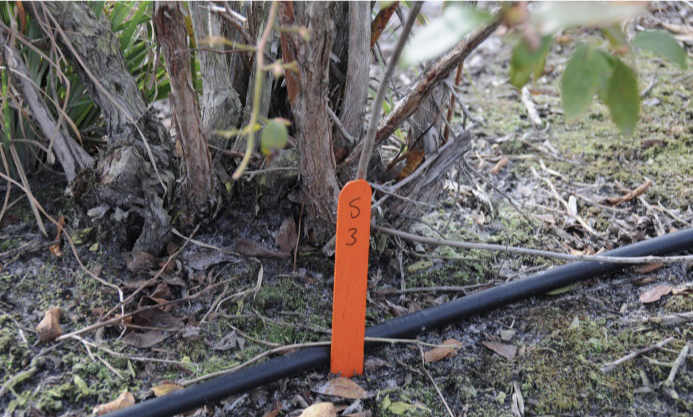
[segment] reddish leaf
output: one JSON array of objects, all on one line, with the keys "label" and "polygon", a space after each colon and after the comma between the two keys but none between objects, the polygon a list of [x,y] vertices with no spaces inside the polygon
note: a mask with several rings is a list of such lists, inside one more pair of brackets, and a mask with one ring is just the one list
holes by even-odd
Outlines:
[{"label": "reddish leaf", "polygon": [[281,411],[281,407],[276,408],[276,409],[269,411],[262,416],[265,417],[276,417],[278,416],[280,411]]},{"label": "reddish leaf", "polygon": [[454,356],[461,346],[460,342],[454,339],[448,339],[441,344],[444,345],[449,345],[452,347],[436,347],[428,351],[424,355],[424,362],[429,363],[434,362],[445,358]]},{"label": "reddish leaf", "polygon": [[657,301],[663,296],[669,294],[672,290],[672,286],[668,285],[659,285],[645,292],[640,295],[640,301],[643,303],[652,303]]},{"label": "reddish leaf", "polygon": [[254,257],[258,257],[282,259],[288,259],[291,257],[290,253],[273,251],[265,248],[251,240],[242,238],[235,239],[236,251],[237,252],[242,255]]},{"label": "reddish leaf", "polygon": [[48,342],[53,340],[63,334],[59,322],[62,311],[60,307],[53,307],[46,311],[43,318],[36,328],[40,342]]},{"label": "reddish leaf", "polygon": [[301,413],[299,417],[336,417],[336,410],[334,404],[327,402],[323,402],[314,404],[307,408]]},{"label": "reddish leaf", "polygon": [[652,180],[647,180],[646,182],[638,187],[634,190],[620,197],[612,198],[605,200],[609,204],[615,206],[623,202],[629,201],[639,196],[645,192],[652,184]]},{"label": "reddish leaf", "polygon": [[135,400],[133,395],[127,391],[124,391],[117,399],[113,401],[106,404],[96,406],[92,412],[97,415],[102,415],[120,410],[124,408],[129,407],[135,404]]},{"label": "reddish leaf", "polygon": [[158,397],[164,396],[176,391],[183,389],[182,386],[171,381],[163,381],[160,385],[150,388],[157,398]]},{"label": "reddish leaf", "polygon": [[491,350],[503,357],[509,360],[513,360],[517,352],[517,348],[513,345],[487,341],[483,341],[482,344]]},{"label": "reddish leaf", "polygon": [[399,1],[394,1],[386,7],[381,8],[375,18],[371,24],[371,32],[370,47],[373,48],[380,37],[382,33],[386,27],[392,15],[398,7]]},{"label": "reddish leaf", "polygon": [[56,257],[62,256],[61,243],[60,238],[63,228],[65,224],[64,217],[65,216],[61,215],[58,220],[58,230],[57,234],[55,238],[56,243],[49,247],[49,251]]},{"label": "reddish leaf", "polygon": [[507,156],[503,156],[496,164],[492,169],[491,172],[492,175],[497,175],[500,173],[501,169],[508,165],[509,159]]},{"label": "reddish leaf", "polygon": [[336,378],[320,384],[313,389],[313,391],[320,394],[340,397],[350,399],[362,399],[368,397],[368,392],[366,391],[355,382],[347,378]]}]

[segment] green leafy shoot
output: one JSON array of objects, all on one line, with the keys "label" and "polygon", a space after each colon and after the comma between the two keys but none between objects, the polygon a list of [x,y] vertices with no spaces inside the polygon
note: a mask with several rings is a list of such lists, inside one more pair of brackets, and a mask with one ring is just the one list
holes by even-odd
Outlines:
[{"label": "green leafy shoot", "polygon": [[635,48],[648,50],[657,54],[675,64],[683,70],[687,69],[687,62],[688,58],[685,50],[669,33],[661,31],[649,31],[647,32],[641,32],[632,39],[631,46]]},{"label": "green leafy shoot", "polygon": [[545,64],[546,56],[552,44],[553,40],[553,36],[544,36],[541,40],[540,44],[537,48],[533,49],[526,40],[523,40],[514,47],[510,62],[511,66],[510,71],[510,84],[519,89],[523,87],[529,80],[533,74],[535,81],[542,75]]},{"label": "green leafy shoot", "polygon": [[273,118],[264,127],[261,134],[261,152],[266,156],[271,156],[282,150],[288,142],[288,137],[287,120],[279,118]]},{"label": "green leafy shoot", "polygon": [[476,28],[490,19],[490,15],[482,10],[459,4],[447,6],[439,18],[434,19],[417,33],[413,37],[403,52],[401,61],[403,65],[414,65],[438,56],[452,48]]},{"label": "green leafy shoot", "polygon": [[561,100],[566,119],[570,123],[574,122],[582,116],[588,108],[594,97],[600,91],[604,91],[611,74],[610,57],[602,51],[583,44],[579,46],[567,64],[561,80]]},{"label": "green leafy shoot", "polygon": [[604,27],[619,23],[639,15],[645,11],[647,3],[621,2],[548,2],[540,4],[537,12],[533,14],[533,19],[541,34],[552,34],[567,28],[583,26],[592,27]]},{"label": "green leafy shoot", "polygon": [[636,74],[631,68],[619,59],[614,57],[613,60],[613,71],[606,90],[605,101],[610,111],[611,117],[613,121],[621,130],[625,135],[631,135],[635,129],[639,114],[640,106],[640,97]]}]

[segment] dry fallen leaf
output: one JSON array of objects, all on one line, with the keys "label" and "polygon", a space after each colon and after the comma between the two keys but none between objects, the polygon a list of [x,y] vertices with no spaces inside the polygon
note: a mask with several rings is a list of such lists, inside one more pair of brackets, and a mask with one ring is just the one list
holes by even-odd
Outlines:
[{"label": "dry fallen leaf", "polygon": [[147,272],[154,269],[158,267],[159,263],[158,259],[152,255],[146,252],[142,251],[136,251],[129,253],[125,253],[124,256],[127,268],[134,273]]},{"label": "dry fallen leaf", "polygon": [[245,256],[281,259],[289,259],[292,255],[288,252],[274,251],[267,249],[255,242],[251,240],[243,238],[237,238],[235,241],[235,248],[238,253]]},{"label": "dry fallen leaf", "polygon": [[340,397],[350,399],[362,399],[368,397],[368,392],[366,391],[355,382],[347,378],[336,378],[320,384],[313,389],[313,391],[320,394]]},{"label": "dry fallen leaf", "polygon": [[173,329],[180,329],[184,327],[184,324],[182,320],[159,308],[144,310],[132,316],[132,324],[139,326],[160,328]]},{"label": "dry fallen leaf", "polygon": [[655,262],[653,263],[645,264],[637,266],[633,268],[633,271],[640,274],[645,274],[653,272],[664,267],[664,263],[660,262]]},{"label": "dry fallen leaf", "polygon": [[448,339],[441,344],[444,345],[449,345],[452,347],[437,347],[432,349],[428,351],[424,354],[424,361],[427,363],[435,362],[444,358],[450,357],[455,355],[457,351],[461,346],[460,342],[454,339]]},{"label": "dry fallen leaf", "polygon": [[145,333],[140,333],[132,332],[123,337],[123,342],[129,345],[139,348],[148,348],[153,346],[161,342],[167,338],[172,334],[164,331],[150,331]]},{"label": "dry fallen leaf", "polygon": [[301,413],[299,417],[336,417],[336,410],[334,404],[326,402],[317,403],[307,408]]},{"label": "dry fallen leaf", "polygon": [[48,342],[53,340],[63,334],[59,323],[62,310],[60,307],[53,307],[46,311],[43,318],[36,328],[40,342]]},{"label": "dry fallen leaf", "polygon": [[294,249],[297,241],[298,236],[297,235],[296,224],[293,217],[287,217],[283,222],[275,236],[275,242],[282,252],[289,252]]},{"label": "dry fallen leaf", "polygon": [[397,177],[397,181],[401,181],[403,180],[414,172],[424,160],[425,152],[423,149],[412,149],[405,154],[406,164],[399,173]]},{"label": "dry fallen leaf", "polygon": [[672,289],[672,294],[674,295],[689,294],[693,294],[693,287],[689,286],[680,286],[682,287],[677,287]]},{"label": "dry fallen leaf", "polygon": [[164,396],[176,391],[183,389],[182,386],[171,381],[163,381],[160,385],[150,388],[157,398],[158,397]]},{"label": "dry fallen leaf", "polygon": [[58,230],[57,234],[55,238],[56,243],[55,243],[49,247],[49,251],[56,257],[62,256],[61,243],[60,237],[65,224],[64,216],[62,214],[58,220]]},{"label": "dry fallen leaf", "polygon": [[621,203],[629,201],[639,196],[645,192],[650,186],[654,182],[651,180],[647,180],[645,183],[639,186],[634,190],[620,197],[612,198],[607,199],[606,202],[611,205],[615,206]]},{"label": "dry fallen leaf", "polygon": [[102,415],[120,410],[124,408],[129,407],[135,404],[135,399],[133,395],[127,391],[124,391],[117,399],[113,401],[106,404],[99,405],[94,408],[93,413],[97,415]]},{"label": "dry fallen leaf", "polygon": [[277,417],[279,414],[281,410],[281,407],[276,408],[276,409],[269,411],[262,416],[264,417]]},{"label": "dry fallen leaf", "polygon": [[517,348],[513,345],[487,341],[483,341],[482,344],[491,350],[503,357],[509,360],[513,360],[517,352]]},{"label": "dry fallen leaf", "polygon": [[492,175],[498,175],[502,169],[503,168],[508,165],[509,159],[507,156],[503,156],[496,164],[492,169],[491,172]]},{"label": "dry fallen leaf", "polygon": [[643,303],[652,303],[657,301],[663,296],[669,294],[672,290],[672,286],[668,285],[659,285],[645,292],[640,295],[640,301]]}]

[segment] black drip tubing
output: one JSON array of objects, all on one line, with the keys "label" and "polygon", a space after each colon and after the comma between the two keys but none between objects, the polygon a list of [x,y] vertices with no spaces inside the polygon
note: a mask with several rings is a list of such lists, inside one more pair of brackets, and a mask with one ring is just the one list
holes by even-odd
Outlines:
[{"label": "black drip tubing", "polygon": [[[525,278],[475,293],[449,302],[390,320],[367,329],[366,336],[381,338],[410,338],[430,330],[448,325],[466,318],[582,281],[606,275],[629,265],[625,264],[579,261],[550,269]],[[320,366],[330,365],[330,346],[303,349],[289,355],[277,357],[255,366],[243,369],[232,374],[222,376],[161,397],[142,402],[130,407],[108,414],[108,417],[167,417],[193,410],[200,407]],[[693,249],[693,227],[673,233],[606,252],[602,256],[625,257],[660,256]],[[384,343],[366,342],[366,350],[371,349]]]}]

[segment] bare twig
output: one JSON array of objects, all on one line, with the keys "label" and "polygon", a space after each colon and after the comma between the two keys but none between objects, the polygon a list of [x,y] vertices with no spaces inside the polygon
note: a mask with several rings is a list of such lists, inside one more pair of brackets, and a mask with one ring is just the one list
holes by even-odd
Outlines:
[{"label": "bare twig", "polygon": [[466,295],[469,290],[494,285],[493,281],[489,282],[464,286],[446,286],[424,287],[415,287],[400,289],[384,289],[377,292],[379,295],[412,293],[427,292],[460,292]]},{"label": "bare twig", "polygon": [[470,37],[468,41],[462,41],[448,53],[436,61],[415,87],[402,99],[379,126],[375,141],[380,143],[392,134],[404,120],[413,114],[424,100],[433,90],[437,84],[445,79],[451,71],[458,67],[475,49],[495,31],[502,21],[496,16],[485,26]]},{"label": "bare twig", "polygon": [[541,128],[543,124],[542,120],[538,113],[535,103],[531,100],[531,96],[528,88],[526,86],[522,88],[521,95],[521,100],[523,104],[527,110],[528,116],[534,128]]},{"label": "bare twig", "polygon": [[259,116],[261,101],[264,61],[264,50],[270,35],[271,35],[278,7],[278,1],[273,1],[268,16],[268,21],[261,38],[257,45],[256,60],[256,73],[254,85],[254,92],[250,119],[246,128],[246,148],[244,156],[232,177],[235,181],[240,178],[247,167],[254,149],[255,131],[254,127]]},{"label": "bare twig", "polygon": [[672,364],[672,368],[668,377],[664,383],[665,386],[669,387],[673,386],[674,380],[677,373],[681,365],[685,362],[690,346],[691,342],[688,342],[682,349],[676,359]]},{"label": "bare twig", "polygon": [[671,337],[666,339],[665,339],[658,343],[649,347],[641,349],[636,350],[625,356],[613,362],[607,364],[601,368],[601,372],[607,372],[613,369],[618,365],[625,362],[635,358],[640,355],[648,352],[653,350],[661,348],[675,339]]},{"label": "bare twig", "polygon": [[193,237],[197,232],[199,228],[199,224],[193,231],[190,236],[187,237],[184,243],[174,254],[169,257],[165,263],[157,273],[150,279],[141,286],[129,296],[109,311],[103,316],[107,317],[114,313],[116,309],[124,306],[130,303],[135,297],[138,294],[145,288],[157,281],[157,280],[168,268],[171,263],[186,247]]},{"label": "bare twig", "polygon": [[693,260],[693,255],[662,257],[656,256],[634,257],[618,257],[595,255],[572,255],[542,250],[518,247],[507,246],[496,244],[488,244],[454,241],[443,239],[437,239],[420,236],[372,223],[371,227],[374,232],[380,232],[421,243],[443,246],[457,247],[463,249],[513,253],[524,255],[544,257],[569,261],[585,261],[609,263],[624,264],[644,264],[656,262],[669,263],[677,263],[691,261]]},{"label": "bare twig", "polygon": [[296,244],[294,249],[294,253],[293,266],[292,273],[295,273],[297,269],[297,256],[299,244],[301,236],[301,231],[303,212],[305,203],[302,203],[299,215],[299,219],[298,223],[297,232]]},{"label": "bare twig", "polygon": [[328,114],[332,120],[335,125],[350,144],[356,143],[356,139],[352,136],[349,133],[336,115],[328,105],[326,108]]},{"label": "bare twig", "polygon": [[444,405],[450,417],[455,417],[447,402],[442,393],[438,387],[434,379],[427,369],[425,362],[425,357],[422,347],[418,346],[420,351],[422,363],[422,367],[425,373],[429,379],[432,383],[437,393]]},{"label": "bare twig", "polygon": [[332,343],[328,341],[326,342],[316,342],[292,344],[278,347],[268,350],[257,355],[247,361],[236,366],[207,374],[197,378],[180,382],[180,385],[186,387],[210,379],[235,372],[248,366],[272,354],[281,353],[291,350],[309,347],[322,346],[328,346]]},{"label": "bare twig", "polygon": [[358,179],[366,179],[368,165],[375,142],[375,138],[383,102],[389,81],[393,74],[402,51],[407,40],[408,36],[422,6],[424,2],[416,2],[411,9],[410,14],[401,33],[393,54],[389,61],[377,92],[372,108],[369,124],[360,157],[356,177]]},{"label": "bare twig", "polygon": [[157,304],[143,307],[135,311],[121,315],[112,319],[101,321],[70,333],[59,336],[55,341],[59,341],[86,333],[106,326],[118,324],[125,319],[149,310],[161,308],[171,305],[178,304],[196,299],[201,296],[201,295],[228,283],[236,279],[235,277],[230,279],[217,283],[199,291],[193,295],[179,299],[166,302],[161,304]]}]

